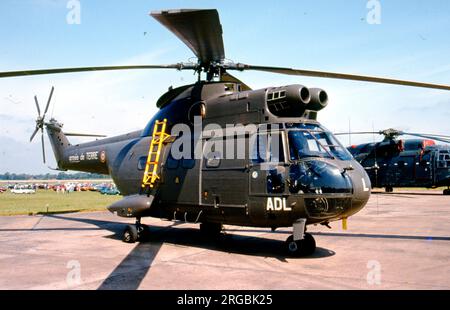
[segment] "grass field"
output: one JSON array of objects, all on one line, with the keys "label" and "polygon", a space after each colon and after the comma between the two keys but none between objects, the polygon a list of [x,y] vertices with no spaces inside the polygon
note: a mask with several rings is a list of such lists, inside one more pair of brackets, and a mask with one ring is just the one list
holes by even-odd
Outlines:
[{"label": "grass field", "polygon": [[123,196],[112,196],[102,195],[97,192],[74,192],[67,194],[57,194],[56,192],[49,190],[38,190],[36,194],[27,195],[13,194],[7,192],[0,194],[0,216],[11,215],[20,215],[46,213],[55,213],[74,212],[91,211],[106,210],[107,206],[116,201],[120,200]]}]

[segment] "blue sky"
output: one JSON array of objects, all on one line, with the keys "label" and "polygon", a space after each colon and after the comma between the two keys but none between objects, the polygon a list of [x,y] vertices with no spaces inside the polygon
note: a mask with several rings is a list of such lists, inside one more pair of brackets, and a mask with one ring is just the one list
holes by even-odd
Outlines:
[{"label": "blue sky", "polygon": [[[193,56],[188,48],[147,14],[152,10],[175,8],[217,8],[221,19],[227,58],[246,63],[374,75],[446,84],[450,84],[450,2],[443,0],[417,1],[381,1],[381,25],[367,23],[367,0],[332,1],[157,1],[81,0],[81,25],[68,25],[65,18],[69,12],[66,0],[1,0],[0,5],[0,71],[76,66],[174,63],[187,60]],[[36,115],[32,97],[37,94],[43,106],[52,84],[56,87],[52,109],[55,117],[64,123],[68,131],[96,132],[114,135],[144,127],[156,109],[154,102],[171,85],[177,86],[194,81],[192,72],[158,71],[88,73],[6,79],[0,80],[0,172],[45,172],[49,171],[41,161],[38,141],[28,143]],[[391,126],[403,130],[450,134],[450,93],[442,91],[300,77],[291,77],[265,73],[245,72],[235,74],[254,88],[298,83],[327,90],[331,100],[329,106],[319,116],[319,120],[332,131],[348,131],[349,119],[353,130],[383,129]],[[354,137],[351,142],[373,141],[373,137]],[[47,157],[52,158],[48,144]],[[341,142],[348,143],[346,136]]]}]

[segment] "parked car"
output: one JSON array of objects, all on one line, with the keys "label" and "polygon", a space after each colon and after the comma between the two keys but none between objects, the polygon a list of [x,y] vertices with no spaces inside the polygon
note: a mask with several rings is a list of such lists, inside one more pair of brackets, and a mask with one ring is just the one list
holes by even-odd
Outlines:
[{"label": "parked car", "polygon": [[11,193],[16,194],[35,194],[36,192],[36,190],[32,188],[34,187],[28,186],[20,185],[22,186],[16,185],[12,190],[11,188]]},{"label": "parked car", "polygon": [[116,187],[106,187],[108,188],[103,188],[100,192],[101,194],[106,195],[120,195],[120,193]]}]

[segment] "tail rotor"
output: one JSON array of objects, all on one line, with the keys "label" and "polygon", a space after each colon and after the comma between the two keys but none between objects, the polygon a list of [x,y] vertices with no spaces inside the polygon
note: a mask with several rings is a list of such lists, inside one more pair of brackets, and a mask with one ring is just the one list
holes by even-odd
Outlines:
[{"label": "tail rotor", "polygon": [[36,124],[35,129],[33,133],[30,138],[30,142],[33,142],[32,141],[38,132],[41,131],[41,136],[42,152],[44,165],[46,162],[45,152],[44,139],[44,132],[45,118],[46,114],[48,111],[53,94],[54,90],[54,87],[52,87],[50,92],[46,106],[43,114],[41,117],[41,112],[37,96],[34,97],[35,102],[38,114],[38,116],[36,120]]}]

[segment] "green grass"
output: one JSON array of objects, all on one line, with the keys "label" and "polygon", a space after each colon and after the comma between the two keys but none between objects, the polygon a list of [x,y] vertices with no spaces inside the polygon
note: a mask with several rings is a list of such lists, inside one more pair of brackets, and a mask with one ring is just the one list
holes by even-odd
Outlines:
[{"label": "green grass", "polygon": [[11,215],[20,215],[46,213],[61,213],[72,212],[95,211],[106,210],[106,207],[116,201],[120,200],[123,196],[113,196],[103,195],[97,192],[75,192],[67,194],[58,194],[51,190],[38,190],[36,194],[27,195],[21,194],[12,194],[8,192],[0,194],[0,216]]}]

